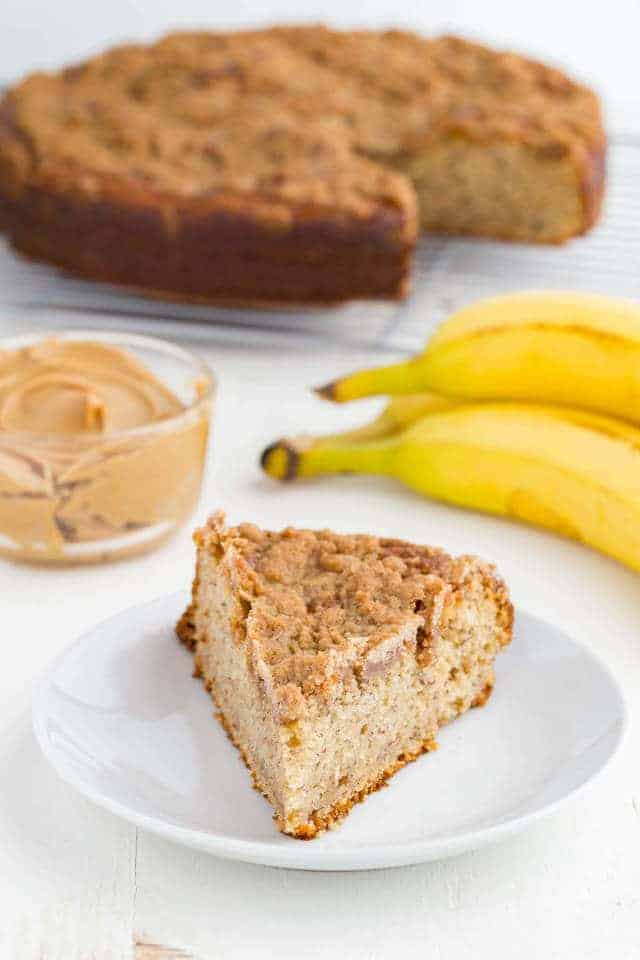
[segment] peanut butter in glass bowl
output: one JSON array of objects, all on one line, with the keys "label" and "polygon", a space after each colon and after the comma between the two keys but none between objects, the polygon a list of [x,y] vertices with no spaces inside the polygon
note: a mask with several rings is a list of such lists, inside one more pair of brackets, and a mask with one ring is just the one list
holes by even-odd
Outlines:
[{"label": "peanut butter in glass bowl", "polygon": [[90,331],[66,331],[53,334],[33,334],[0,341],[0,554],[15,559],[49,563],[84,563],[123,557],[151,549],[170,534],[189,516],[199,497],[215,383],[207,365],[188,351],[152,337]]}]

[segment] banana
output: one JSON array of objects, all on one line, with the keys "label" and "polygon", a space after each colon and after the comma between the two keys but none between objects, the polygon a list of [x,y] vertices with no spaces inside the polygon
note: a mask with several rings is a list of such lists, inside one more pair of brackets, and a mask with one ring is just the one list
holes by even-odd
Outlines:
[{"label": "banana", "polygon": [[453,407],[454,402],[446,398],[433,394],[424,393],[412,395],[400,395],[391,398],[383,410],[371,423],[346,431],[322,436],[311,442],[335,442],[350,444],[389,436],[406,428],[428,414]]},{"label": "banana", "polygon": [[275,479],[286,480],[350,471],[394,476],[419,493],[457,505],[512,518],[541,526],[589,545],[640,571],[640,430],[629,424],[584,411],[515,403],[499,404],[488,403],[461,406],[428,415],[403,432],[385,438],[354,444],[281,440],[265,450],[262,457],[262,468]]},{"label": "banana", "polygon": [[403,363],[353,373],[317,389],[321,396],[339,402],[376,394],[404,394],[428,391],[459,400],[512,400],[579,407],[640,423],[640,306],[631,302],[590,295],[551,293],[526,293],[483,300],[456,313],[438,329],[423,353]]}]

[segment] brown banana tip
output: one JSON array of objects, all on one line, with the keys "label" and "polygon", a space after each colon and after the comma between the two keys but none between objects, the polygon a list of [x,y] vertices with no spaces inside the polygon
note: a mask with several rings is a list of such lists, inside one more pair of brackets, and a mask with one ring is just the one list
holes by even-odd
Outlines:
[{"label": "brown banana tip", "polygon": [[338,381],[334,381],[319,387],[315,388],[314,392],[323,399],[335,402],[337,401],[337,385]]},{"label": "brown banana tip", "polygon": [[295,447],[288,440],[282,439],[270,445],[263,451],[260,460],[261,468],[272,478],[285,482],[293,481],[297,475],[299,463],[299,454]]}]

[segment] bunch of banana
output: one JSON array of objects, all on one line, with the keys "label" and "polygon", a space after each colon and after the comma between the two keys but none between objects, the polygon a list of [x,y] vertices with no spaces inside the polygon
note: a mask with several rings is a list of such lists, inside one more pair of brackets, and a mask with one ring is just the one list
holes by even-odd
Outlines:
[{"label": "bunch of banana", "polygon": [[607,298],[551,293],[510,296],[481,302],[458,313],[442,325],[421,355],[404,364],[351,374],[319,390],[322,395],[340,401],[381,393],[393,394],[385,410],[372,424],[346,433],[301,440],[280,440],[263,451],[262,468],[276,479],[287,480],[346,471],[388,474],[419,492],[444,501],[537,524],[590,545],[640,571],[640,426],[640,382],[640,307]]}]

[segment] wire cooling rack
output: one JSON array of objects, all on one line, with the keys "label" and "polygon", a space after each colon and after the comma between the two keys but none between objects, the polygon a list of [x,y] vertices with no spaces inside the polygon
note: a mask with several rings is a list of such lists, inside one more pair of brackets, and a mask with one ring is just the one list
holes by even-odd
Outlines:
[{"label": "wire cooling rack", "polygon": [[0,240],[0,323],[5,333],[28,329],[84,326],[132,330],[197,341],[224,341],[246,345],[268,343],[315,347],[323,343],[374,351],[409,352],[419,348],[433,329],[451,311],[480,297],[515,290],[542,288],[586,290],[640,299],[640,137],[616,137],[609,154],[609,182],[603,219],[591,234],[560,247],[540,247],[473,240],[423,237],[416,252],[412,292],[404,303],[358,302],[334,309],[273,311],[235,310],[197,305],[170,304],[134,296],[109,287],[69,278],[47,267],[22,260],[12,252],[4,240]]}]

